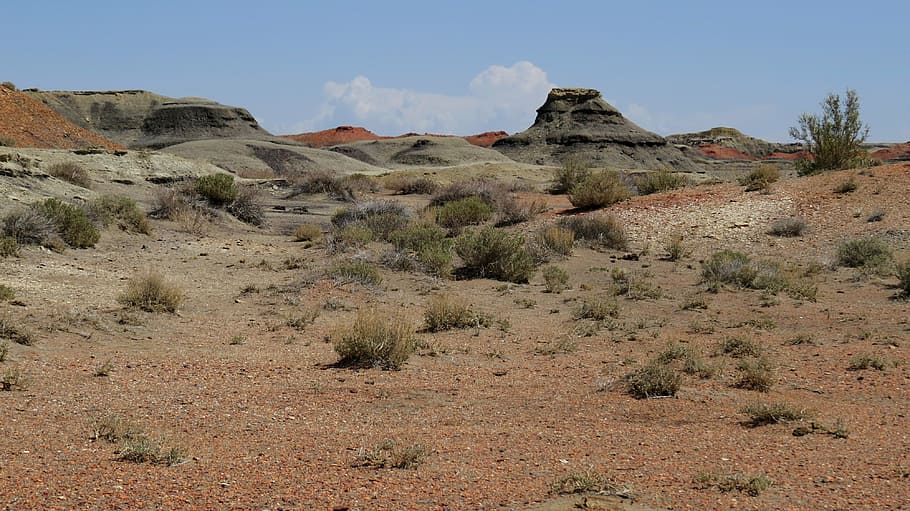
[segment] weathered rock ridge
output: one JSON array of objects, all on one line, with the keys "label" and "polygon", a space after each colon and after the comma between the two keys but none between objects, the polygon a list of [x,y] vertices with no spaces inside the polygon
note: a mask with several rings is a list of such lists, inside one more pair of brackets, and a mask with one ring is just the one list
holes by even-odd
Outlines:
[{"label": "weathered rock ridge", "polygon": [[585,160],[596,166],[605,166],[634,169],[659,169],[666,168],[682,171],[695,171],[700,168],[679,150],[657,134],[644,130],[627,119],[618,110],[603,99],[600,92],[594,89],[578,88],[557,88],[550,91],[545,103],[538,109],[535,122],[529,129],[498,141],[491,146],[516,161],[535,164],[557,165],[572,157]]}]

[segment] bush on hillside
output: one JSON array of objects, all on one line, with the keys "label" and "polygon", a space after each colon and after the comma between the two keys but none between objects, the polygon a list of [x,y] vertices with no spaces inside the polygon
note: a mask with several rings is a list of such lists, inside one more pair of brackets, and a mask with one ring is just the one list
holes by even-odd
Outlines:
[{"label": "bush on hillside", "polygon": [[469,277],[489,278],[509,282],[526,283],[535,270],[533,259],[525,248],[523,237],[512,235],[491,226],[474,231],[464,233],[455,240],[455,251],[464,263],[460,270],[463,275]]}]

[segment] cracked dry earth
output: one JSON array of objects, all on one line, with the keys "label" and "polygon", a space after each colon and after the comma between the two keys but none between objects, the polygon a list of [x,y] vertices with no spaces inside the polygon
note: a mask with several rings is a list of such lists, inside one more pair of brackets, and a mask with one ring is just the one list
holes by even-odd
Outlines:
[{"label": "cracked dry earth", "polygon": [[[16,291],[15,301],[0,304],[1,318],[34,332],[34,346],[12,344],[0,371],[14,368],[29,378],[26,389],[0,393],[0,509],[378,509],[598,509],[785,510],[910,509],[910,322],[910,302],[895,298],[894,276],[859,276],[853,269],[828,267],[840,240],[872,233],[889,241],[899,259],[908,257],[910,165],[896,165],[778,182],[770,194],[746,193],[732,184],[701,186],[631,200],[610,209],[626,225],[634,256],[579,247],[560,265],[570,272],[571,290],[545,294],[539,274],[524,286],[486,280],[452,281],[383,269],[383,284],[374,288],[335,283],[321,274],[333,259],[320,247],[306,248],[282,233],[224,221],[201,237],[180,232],[172,222],[156,221],[151,237],[105,231],[97,248],[56,254],[29,247],[17,258],[0,259],[0,281]],[[363,310],[373,309],[420,326],[427,301],[445,292],[493,318],[490,326],[418,336],[423,347],[398,371],[339,369],[328,336]],[[724,247],[787,263],[794,276],[817,286],[816,301],[734,288],[708,294],[700,284],[699,261]],[[683,343],[717,370],[709,379],[685,376],[676,398],[638,400],[624,392],[623,377],[666,349],[669,342]],[[114,413],[184,449],[186,461],[174,466],[119,461],[116,444],[92,439],[91,421]],[[572,316],[584,298],[607,293],[613,267],[635,272],[663,291],[659,298],[636,300],[619,297],[620,315],[611,327],[591,328]],[[116,300],[129,276],[145,268],[157,269],[183,288],[188,298],[175,315],[125,311]],[[773,362],[774,382],[768,393],[735,388],[737,360],[719,353],[718,344],[729,338],[749,339],[762,345]],[[552,483],[572,473],[600,474],[631,493],[633,501],[597,495],[554,496]],[[363,456],[388,438],[401,446],[423,446],[426,456],[414,470],[362,466]],[[788,403],[813,415],[803,422],[750,427],[741,408],[757,401]],[[698,484],[706,473],[762,475],[774,482],[756,495]],[[791,214],[805,217],[810,229],[800,238],[774,238],[765,233],[771,221]],[[693,253],[680,262],[663,261],[661,244],[679,232]],[[884,370],[848,370],[852,357],[871,354],[889,362]],[[851,175],[858,185],[854,193],[837,195],[832,190]],[[295,328],[293,318],[319,312],[313,324]],[[530,231],[555,219],[547,215],[516,229]],[[811,428],[810,424],[847,431],[842,439]],[[886,211],[880,223],[865,221],[873,207]],[[564,197],[546,197],[556,210],[569,206]],[[377,258],[384,248],[375,244],[365,256]],[[797,426],[820,432],[794,437]],[[109,376],[93,376],[108,361]],[[682,307],[700,299],[706,308]]]}]

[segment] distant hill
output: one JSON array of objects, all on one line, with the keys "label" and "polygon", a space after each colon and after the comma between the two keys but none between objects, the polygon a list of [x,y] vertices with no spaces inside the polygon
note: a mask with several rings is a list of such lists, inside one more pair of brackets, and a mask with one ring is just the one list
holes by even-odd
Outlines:
[{"label": "distant hill", "polygon": [[0,85],[0,138],[6,139],[16,146],[55,149],[82,149],[98,147],[114,150],[120,150],[124,147],[73,123],[52,109],[22,92]]},{"label": "distant hill", "polygon": [[[320,148],[361,141],[384,140],[417,136],[446,137],[456,137],[452,135],[422,134],[411,133],[395,136],[384,136],[378,135],[362,127],[348,126],[340,126],[335,128],[314,132],[310,132],[292,135],[282,135],[283,138],[303,143],[312,147]],[[473,145],[484,147],[489,147],[498,140],[507,137],[508,133],[501,131],[495,131],[461,137]]]},{"label": "distant hill", "polygon": [[775,143],[766,141],[746,135],[736,129],[727,127],[716,127],[700,132],[670,135],[666,137],[668,141],[674,144],[689,146],[697,150],[706,157],[713,159],[746,160],[777,159],[790,160],[800,158],[802,148],[800,144],[792,143]]}]

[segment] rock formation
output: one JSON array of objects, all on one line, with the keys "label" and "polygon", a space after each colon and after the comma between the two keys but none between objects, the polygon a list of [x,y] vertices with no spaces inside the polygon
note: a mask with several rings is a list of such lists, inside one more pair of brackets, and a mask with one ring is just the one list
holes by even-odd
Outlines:
[{"label": "rock formation", "polygon": [[28,94],[55,110],[75,124],[101,134],[110,139],[131,148],[160,148],[189,141],[219,138],[267,139],[271,135],[259,126],[254,117],[246,109],[224,105],[202,98],[187,98],[177,99],[139,90],[115,91],[46,91],[28,90]]},{"label": "rock formation", "polygon": [[733,128],[723,127],[716,127],[702,132],[671,135],[666,138],[671,143],[688,146],[696,149],[708,158],[717,159],[747,160],[764,159],[793,159],[797,157],[802,148],[800,144],[792,143],[773,143],[749,136]]},{"label": "rock formation", "polygon": [[545,104],[538,109],[535,122],[529,129],[498,141],[491,146],[516,161],[534,164],[557,165],[572,157],[580,158],[594,165],[633,169],[659,169],[666,168],[682,171],[696,171],[700,168],[679,150],[657,134],[644,130],[627,119],[615,108],[605,101],[598,90],[579,88],[557,88],[550,91]]},{"label": "rock formation", "polygon": [[[435,137],[449,137],[453,135],[441,135],[409,133],[392,137],[378,135],[362,127],[348,126],[340,126],[335,128],[314,132],[310,132],[293,135],[282,135],[283,138],[303,143],[309,146],[318,148],[363,141],[383,140],[418,136]],[[484,147],[489,147],[498,140],[507,137],[508,133],[501,131],[494,131],[461,137],[473,145]]]}]

